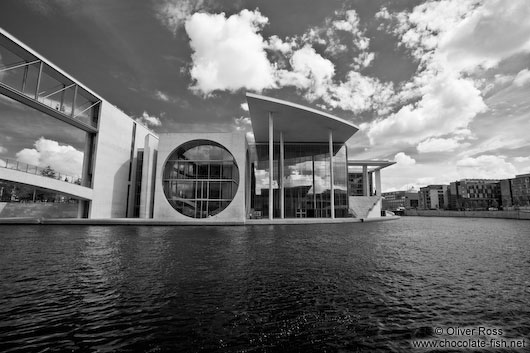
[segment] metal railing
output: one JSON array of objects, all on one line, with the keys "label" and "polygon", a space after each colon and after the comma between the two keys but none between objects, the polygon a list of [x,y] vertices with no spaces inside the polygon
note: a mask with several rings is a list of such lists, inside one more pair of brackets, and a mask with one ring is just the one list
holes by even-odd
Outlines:
[{"label": "metal railing", "polygon": [[15,170],[23,172],[30,174],[39,175],[50,178],[66,182],[73,184],[82,185],[82,180],[80,176],[76,176],[59,172],[49,167],[44,168],[10,159],[4,159],[0,161],[0,167],[3,168]]}]

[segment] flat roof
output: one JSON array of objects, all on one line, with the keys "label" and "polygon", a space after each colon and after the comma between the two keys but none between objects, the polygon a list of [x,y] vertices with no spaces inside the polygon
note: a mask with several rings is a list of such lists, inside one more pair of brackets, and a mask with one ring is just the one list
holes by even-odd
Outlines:
[{"label": "flat roof", "polygon": [[392,165],[396,164],[396,162],[395,161],[383,160],[348,160],[347,165],[348,163],[348,167],[360,167],[367,166],[369,172],[371,172],[385,168]]},{"label": "flat roof", "polygon": [[273,119],[274,141],[279,141],[279,132],[283,131],[283,137],[285,142],[327,142],[329,137],[328,131],[333,130],[333,143],[344,143],[359,130],[354,124],[325,112],[282,100],[251,93],[246,93],[247,100],[255,139],[256,142],[267,142],[269,138],[269,113],[272,113]]}]

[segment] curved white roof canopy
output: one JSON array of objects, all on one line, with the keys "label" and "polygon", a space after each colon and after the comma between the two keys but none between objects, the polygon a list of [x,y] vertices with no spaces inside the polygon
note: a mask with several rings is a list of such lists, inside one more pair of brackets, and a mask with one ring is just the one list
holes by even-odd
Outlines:
[{"label": "curved white roof canopy", "polygon": [[344,120],[327,113],[293,103],[273,98],[255,94],[247,93],[246,95],[254,134],[256,142],[267,142],[269,138],[269,113],[272,113],[273,119],[274,141],[279,141],[279,132],[283,131],[283,138],[285,142],[328,142],[329,136],[329,130],[333,130],[333,143],[344,143],[354,134],[359,130],[356,126]]}]

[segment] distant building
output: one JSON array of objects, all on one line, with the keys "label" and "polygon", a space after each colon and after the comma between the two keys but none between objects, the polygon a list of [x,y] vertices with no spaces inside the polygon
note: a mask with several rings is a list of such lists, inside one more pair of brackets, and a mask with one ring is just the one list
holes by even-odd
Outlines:
[{"label": "distant building", "polygon": [[502,180],[500,182],[501,203],[503,208],[522,207],[530,207],[530,173],[526,174],[516,175],[516,177],[512,179],[508,179]]},{"label": "distant building", "polygon": [[508,209],[512,207],[513,207],[513,201],[511,183],[511,179],[505,179],[500,181],[501,201],[501,205],[503,209]]},{"label": "distant building", "polygon": [[530,173],[528,174],[524,174],[518,175],[513,179],[511,179],[511,187],[513,204],[516,206],[523,206],[525,207],[530,206]]},{"label": "distant building", "polygon": [[449,209],[458,210],[464,209],[477,210],[484,210],[490,208],[496,208],[500,207],[502,203],[501,192],[501,185],[499,180],[485,179],[464,179],[450,183],[449,190]]},{"label": "distant building", "polygon": [[425,187],[420,188],[419,195],[419,203],[418,208],[423,209],[444,209],[448,208],[449,200],[448,189],[448,185],[430,185]]},{"label": "distant building", "polygon": [[382,204],[383,210],[397,210],[398,208],[413,209],[418,208],[419,204],[419,192],[413,189],[406,191],[399,191],[387,192],[382,194],[383,198],[383,202]]}]

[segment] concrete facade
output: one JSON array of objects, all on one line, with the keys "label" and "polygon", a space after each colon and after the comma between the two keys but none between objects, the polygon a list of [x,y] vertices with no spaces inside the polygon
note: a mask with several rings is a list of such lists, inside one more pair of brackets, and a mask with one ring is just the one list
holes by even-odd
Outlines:
[{"label": "concrete facade", "polygon": [[[130,217],[135,206],[136,200],[134,191],[136,158],[139,149],[143,149],[148,135],[149,159],[156,155],[157,137],[144,126],[140,124],[40,55],[4,31],[0,29],[0,47],[19,59],[15,65],[7,65],[4,71],[20,67],[26,67],[26,73],[20,76],[20,82],[0,80],[0,93],[29,109],[45,114],[41,118],[62,121],[82,133],[86,134],[84,149],[78,147],[84,156],[81,174],[76,176],[80,185],[55,179],[41,175],[37,171],[44,166],[26,166],[37,172],[32,174],[21,169],[11,170],[7,164],[0,169],[0,180],[62,193],[79,201],[79,217],[102,218]],[[54,84],[54,88],[64,86],[54,93],[48,93],[40,79],[45,76]],[[147,170],[146,175],[153,176],[152,170]],[[60,99],[50,97],[55,97],[63,91]],[[34,72],[34,76],[29,77],[27,72]]]},{"label": "concrete facade", "polygon": [[145,138],[149,135],[156,138],[147,128],[136,122],[120,110],[106,101],[102,101],[102,105],[99,120],[98,132],[95,139],[93,178],[93,196],[89,211],[89,218],[124,218],[128,216],[133,205],[132,185],[134,185],[135,158],[139,149],[144,148]]},{"label": "concrete facade", "polygon": [[156,166],[158,151],[158,138],[150,134],[145,135],[143,161],[141,187],[139,218],[153,218],[154,200],[154,188],[155,186],[154,179],[156,172]]},{"label": "concrete facade", "polygon": [[419,203],[418,208],[423,209],[444,209],[448,207],[449,201],[448,185],[431,185],[424,187],[420,188],[419,193]]},{"label": "concrete facade", "polygon": [[39,174],[31,174],[16,170],[4,168],[0,168],[0,179],[38,187],[45,189],[53,190],[78,198],[85,200],[93,200],[93,189],[75,184],[43,176]]},{"label": "concrete facade", "polygon": [[449,202],[448,209],[457,210],[474,210],[487,209],[491,207],[496,208],[500,207],[502,202],[501,189],[501,185],[499,180],[481,179],[464,179],[450,183],[449,190]]},{"label": "concrete facade", "polygon": [[[177,133],[161,134],[158,147],[158,152],[155,182],[154,205],[153,219],[158,220],[162,220],[197,223],[196,222],[212,223],[226,221],[244,222],[247,218],[246,199],[248,196],[247,186],[249,188],[247,170],[247,145],[245,133],[239,132],[232,133]],[[228,150],[235,159],[239,172],[239,185],[234,198],[227,208],[212,217],[197,219],[186,216],[180,213],[171,206],[164,193],[163,186],[163,173],[164,167],[168,158],[176,148],[185,143],[194,140],[208,140],[218,143]]]},{"label": "concrete facade", "polygon": [[419,202],[419,193],[413,189],[408,191],[396,191],[383,193],[383,199],[382,206],[383,210],[394,211],[400,209],[405,209],[418,208]]}]

